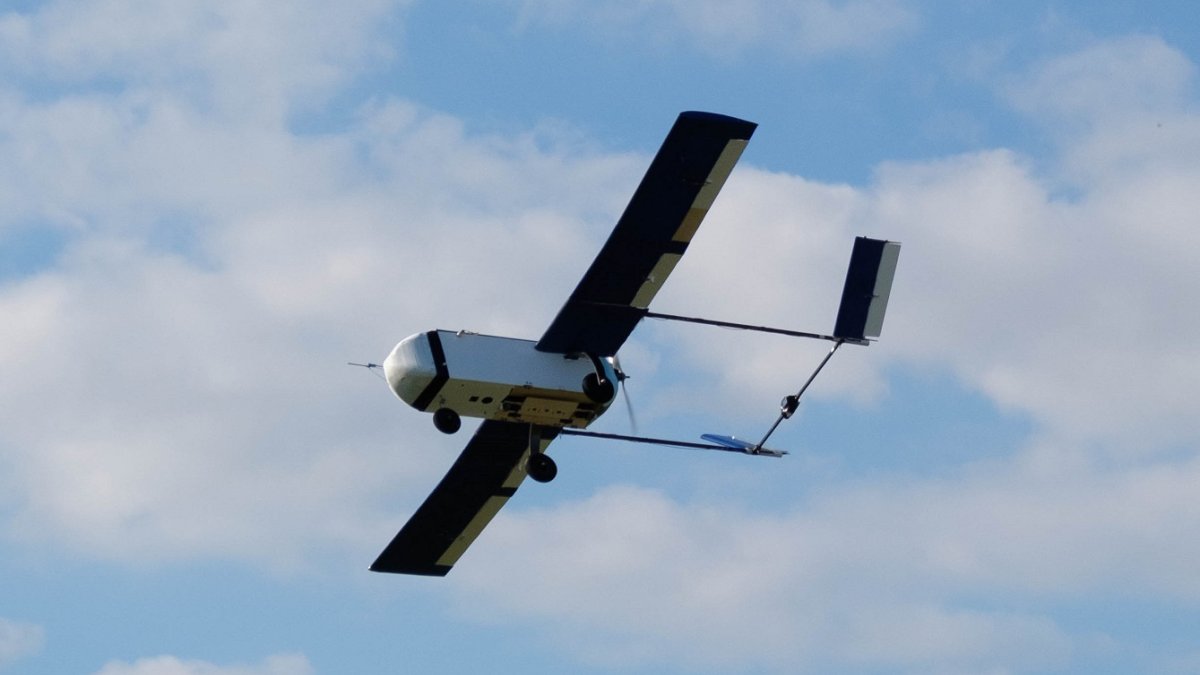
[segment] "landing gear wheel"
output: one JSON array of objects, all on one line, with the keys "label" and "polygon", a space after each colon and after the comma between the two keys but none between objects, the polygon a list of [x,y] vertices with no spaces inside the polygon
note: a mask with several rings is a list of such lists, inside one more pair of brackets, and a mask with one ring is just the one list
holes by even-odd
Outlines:
[{"label": "landing gear wheel", "polygon": [[602,379],[595,373],[590,373],[583,378],[582,386],[583,392],[591,401],[598,403],[606,403],[610,401],[614,398],[616,392],[613,383],[606,378]]},{"label": "landing gear wheel", "polygon": [[452,434],[458,431],[461,426],[461,418],[455,411],[448,408],[440,408],[433,413],[433,421],[436,428],[443,433],[448,434]]},{"label": "landing gear wheel", "polygon": [[527,465],[527,472],[530,477],[538,482],[547,483],[553,480],[557,474],[557,467],[553,459],[542,453],[538,452],[530,455]]}]

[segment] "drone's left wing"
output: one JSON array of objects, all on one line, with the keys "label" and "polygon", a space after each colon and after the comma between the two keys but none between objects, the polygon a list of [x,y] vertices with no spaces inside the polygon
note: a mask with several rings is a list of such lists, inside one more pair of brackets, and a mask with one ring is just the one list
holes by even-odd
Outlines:
[{"label": "drone's left wing", "polygon": [[[371,566],[371,571],[436,576],[444,576],[516,490],[526,475],[526,462],[530,441],[530,425],[485,419],[447,474]],[[542,433],[540,442],[543,450],[549,439]]]},{"label": "drone's left wing", "polygon": [[693,236],[756,128],[754,123],[727,116],[703,112],[681,112],[605,245],[535,347],[540,351],[560,353],[584,353],[599,357],[614,355],[646,313],[648,305],[687,248]]}]

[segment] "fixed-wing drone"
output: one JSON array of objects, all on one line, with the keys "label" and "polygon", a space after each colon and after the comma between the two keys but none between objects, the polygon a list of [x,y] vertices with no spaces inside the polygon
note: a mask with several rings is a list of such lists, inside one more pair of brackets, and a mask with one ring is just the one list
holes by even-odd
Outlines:
[{"label": "fixed-wing drone", "polygon": [[[399,398],[416,409],[432,413],[434,425],[448,435],[459,430],[462,416],[484,419],[444,478],[370,567],[372,571],[444,576],[527,476],[542,483],[554,479],[558,469],[545,450],[558,435],[579,435],[779,457],[786,453],[764,447],[777,425],[796,411],[801,396],[837,349],[844,343],[866,344],[880,333],[900,248],[898,242],[856,238],[833,334],[825,335],[649,312],[648,306],[681,258],[756,128],[755,123],[713,113],[685,112],[679,116],[605,245],[540,340],[534,341],[436,329],[403,339],[382,364],[388,385]],[[625,376],[615,361],[616,353],[643,318],[667,319],[830,340],[835,344],[798,392],[784,398],[775,424],[758,443],[709,433],[698,443],[591,432],[585,429],[610,407]]]}]

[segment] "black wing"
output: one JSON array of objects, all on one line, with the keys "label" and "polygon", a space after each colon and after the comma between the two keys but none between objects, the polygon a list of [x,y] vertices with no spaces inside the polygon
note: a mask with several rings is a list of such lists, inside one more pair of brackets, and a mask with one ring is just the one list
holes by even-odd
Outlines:
[{"label": "black wing", "polygon": [[536,346],[538,350],[559,353],[585,353],[597,356],[614,355],[645,314],[652,299],[686,249],[757,125],[751,122],[712,113],[684,112],[679,116],[605,245]]},{"label": "black wing", "polygon": [[[530,425],[489,420],[485,420],[447,474],[371,566],[371,571],[436,576],[444,576],[516,490],[526,475],[525,463],[530,443]],[[540,429],[541,449],[553,438],[552,429]]]},{"label": "black wing", "polygon": [[[608,240],[572,295],[536,346],[538,350],[560,353],[586,353],[597,356],[613,356],[644,315],[649,303],[677,263],[757,126],[750,122],[711,113],[685,112],[679,116]],[[485,420],[441,482],[370,567],[372,571],[444,576],[524,480],[531,436],[531,425]],[[540,428],[540,450],[558,433],[554,428]]]}]

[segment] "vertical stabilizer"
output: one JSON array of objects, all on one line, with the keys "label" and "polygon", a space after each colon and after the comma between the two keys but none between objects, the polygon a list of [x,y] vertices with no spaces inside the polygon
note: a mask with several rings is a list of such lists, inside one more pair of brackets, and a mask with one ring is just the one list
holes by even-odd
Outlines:
[{"label": "vertical stabilizer", "polygon": [[853,249],[834,330],[834,336],[850,341],[863,341],[880,336],[900,250],[900,243],[857,236]]}]

